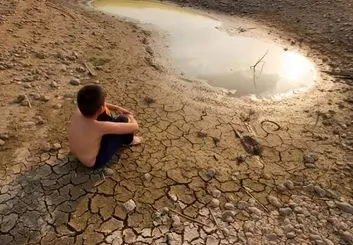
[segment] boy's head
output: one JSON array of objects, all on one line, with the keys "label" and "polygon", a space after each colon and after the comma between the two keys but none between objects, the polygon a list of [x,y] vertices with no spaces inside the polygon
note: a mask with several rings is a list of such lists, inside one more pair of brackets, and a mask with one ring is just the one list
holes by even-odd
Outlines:
[{"label": "boy's head", "polygon": [[105,95],[104,91],[100,86],[96,85],[86,85],[79,90],[77,96],[77,101],[78,107],[83,116],[88,117],[93,117],[102,112],[102,108],[104,107],[105,103]]}]

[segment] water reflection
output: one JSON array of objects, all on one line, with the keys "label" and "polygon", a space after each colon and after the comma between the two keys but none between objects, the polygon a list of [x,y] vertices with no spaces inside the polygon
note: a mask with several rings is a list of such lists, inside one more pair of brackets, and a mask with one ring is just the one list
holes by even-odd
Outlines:
[{"label": "water reflection", "polygon": [[[281,93],[287,93],[293,91],[307,89],[315,84],[315,67],[308,59],[297,53],[286,51],[272,42],[243,36],[232,36],[222,30],[222,23],[214,19],[194,13],[190,10],[173,5],[150,1],[97,0],[94,5],[102,11],[124,17],[130,18],[144,24],[152,24],[166,33],[171,58],[176,68],[191,78],[203,79],[213,86],[237,90],[236,96],[255,94],[261,97],[267,97]],[[256,69],[254,83],[254,72],[251,68],[263,55],[267,50],[268,52]]]}]

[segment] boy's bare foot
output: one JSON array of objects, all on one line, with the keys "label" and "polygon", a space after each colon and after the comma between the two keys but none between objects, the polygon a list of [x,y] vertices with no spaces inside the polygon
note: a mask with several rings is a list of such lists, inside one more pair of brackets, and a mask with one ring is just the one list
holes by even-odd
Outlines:
[{"label": "boy's bare foot", "polygon": [[142,137],[136,136],[135,137],[134,135],[133,140],[130,144],[130,146],[134,146],[139,145],[142,143]]},{"label": "boy's bare foot", "polygon": [[113,169],[106,167],[103,169],[104,175],[105,173],[108,177],[109,176],[113,175],[116,171]]}]

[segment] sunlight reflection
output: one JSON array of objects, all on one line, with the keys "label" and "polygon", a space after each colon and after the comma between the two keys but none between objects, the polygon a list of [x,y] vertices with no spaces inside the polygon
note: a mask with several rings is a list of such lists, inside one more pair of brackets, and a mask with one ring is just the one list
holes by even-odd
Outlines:
[{"label": "sunlight reflection", "polygon": [[314,67],[312,63],[307,59],[301,55],[298,54],[294,52],[288,51],[289,52],[284,52],[281,56],[281,75],[285,78],[292,81],[297,80],[309,72],[310,74],[310,72],[314,71]]}]

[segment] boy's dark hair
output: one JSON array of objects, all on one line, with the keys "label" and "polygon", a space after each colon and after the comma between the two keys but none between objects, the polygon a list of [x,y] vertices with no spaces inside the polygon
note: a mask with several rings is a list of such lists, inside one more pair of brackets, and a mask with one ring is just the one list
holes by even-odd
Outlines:
[{"label": "boy's dark hair", "polygon": [[104,91],[101,86],[95,85],[86,85],[79,90],[77,96],[77,101],[78,107],[81,113],[86,117],[91,117],[95,116],[98,110],[104,105],[105,101],[105,95]]}]

